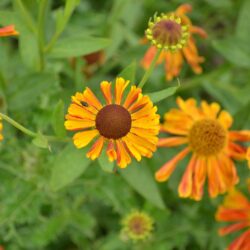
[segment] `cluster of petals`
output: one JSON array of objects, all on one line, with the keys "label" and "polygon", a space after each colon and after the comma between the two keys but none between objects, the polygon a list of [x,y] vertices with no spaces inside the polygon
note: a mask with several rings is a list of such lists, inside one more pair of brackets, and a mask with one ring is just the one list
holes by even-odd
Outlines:
[{"label": "cluster of petals", "polygon": [[119,76],[116,80],[114,90],[114,95],[113,97],[112,83],[105,81],[101,82],[100,87],[105,100],[107,104],[102,104],[92,91],[87,87],[83,93],[77,92],[72,98],[72,102],[68,110],[66,117],[65,126],[67,130],[78,131],[73,137],[73,142],[77,148],[82,148],[86,146],[95,138],[97,138],[86,155],[93,160],[99,157],[105,144],[107,145],[106,153],[110,161],[117,161],[117,165],[122,168],[126,167],[131,162],[131,158],[135,158],[138,162],[143,157],[151,157],[157,146],[159,127],[159,115],[156,114],[157,108],[152,102],[148,96],[142,94],[141,89],[133,85],[125,96],[124,93],[130,83]]},{"label": "cluster of petals", "polygon": [[[183,4],[177,8],[177,9],[173,14],[181,18],[181,24],[189,27],[189,33],[190,31],[189,37],[184,47],[180,49],[173,52],[171,51],[167,51],[163,50],[160,55],[159,59],[157,60],[157,64],[161,64],[164,60],[165,62],[166,80],[171,80],[179,75],[183,64],[184,59],[186,60],[196,74],[202,73],[202,69],[200,65],[205,59],[199,55],[193,36],[193,34],[197,34],[202,38],[206,38],[207,34],[201,27],[195,26],[192,24],[191,20],[187,17],[186,13],[190,12],[192,10],[192,6],[188,4]],[[147,51],[144,57],[141,62],[142,66],[146,69],[148,69],[153,60],[158,49],[156,46],[151,46]]]},{"label": "cluster of petals", "polygon": [[228,250],[250,250],[250,202],[248,198],[242,193],[234,188],[229,192],[224,201],[222,205],[220,205],[216,213],[216,220],[223,222],[231,223],[231,224],[220,229],[219,233],[221,236],[245,229],[243,233],[232,242],[228,248]]},{"label": "cluster of petals", "polygon": [[235,165],[233,160],[244,160],[249,159],[249,151],[241,142],[250,142],[250,130],[245,130],[239,131],[229,130],[233,122],[231,115],[226,111],[221,109],[218,103],[213,103],[209,104],[204,100],[198,108],[196,101],[191,98],[185,101],[180,96],[177,100],[178,109],[174,108],[165,114],[165,121],[161,127],[161,131],[167,133],[168,137],[159,139],[158,147],[174,147],[182,145],[187,145],[181,151],[157,171],[155,175],[156,179],[161,182],[167,180],[176,168],[178,162],[182,160],[186,155],[191,154],[191,158],[179,185],[178,191],[181,197],[188,197],[199,201],[203,195],[203,189],[206,179],[208,179],[208,192],[211,197],[215,197],[219,194],[226,192],[238,182],[238,177]]}]

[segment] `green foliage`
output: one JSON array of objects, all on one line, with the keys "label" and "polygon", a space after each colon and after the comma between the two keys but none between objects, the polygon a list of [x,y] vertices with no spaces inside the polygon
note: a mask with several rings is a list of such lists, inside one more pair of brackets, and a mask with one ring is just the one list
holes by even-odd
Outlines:
[{"label": "green foliage", "polygon": [[[217,207],[221,204],[222,198],[208,199],[206,186],[203,200],[199,202],[178,198],[177,189],[188,160],[180,162],[169,181],[165,183],[157,183],[154,178],[155,171],[180,151],[179,147],[171,149],[159,148],[152,158],[138,162],[133,161],[126,169],[119,169],[114,162],[109,162],[105,149],[95,162],[87,158],[86,154],[91,145],[77,150],[72,141],[73,132],[66,132],[64,124],[66,110],[75,92],[82,92],[86,86],[90,87],[97,96],[102,96],[99,83],[104,80],[114,81],[117,76],[123,77],[138,86],[145,73],[140,64],[149,44],[143,45],[140,39],[144,36],[149,18],[156,12],[161,13],[172,11],[184,1],[124,0],[101,1],[59,0],[0,0],[0,27],[14,24],[20,36],[0,38],[0,111],[19,123],[14,125],[3,120],[3,131],[4,139],[0,144],[0,245],[9,250],[153,250],[224,250],[236,236],[221,237],[216,233],[220,225],[214,218]],[[216,101],[233,115],[234,121],[232,129],[249,129],[250,119],[250,70],[250,36],[249,27],[250,0],[233,1],[227,0],[218,1],[210,0],[201,1],[194,0],[188,2],[194,6],[190,16],[194,25],[203,27],[208,33],[208,39],[196,39],[200,56],[205,58],[202,75],[195,75],[185,61],[179,77],[181,85],[177,87],[177,79],[167,83],[163,65],[156,66],[142,90],[156,104],[161,117],[170,109],[176,107],[175,97],[202,99],[212,102]],[[121,219],[133,209],[141,210],[149,214],[155,222],[152,237],[148,241],[135,243],[123,238],[121,232]],[[240,180],[239,187],[246,191],[245,180],[250,174],[245,164],[236,162]],[[85,55],[102,50],[104,58],[96,63],[89,65]],[[29,131],[20,130],[22,126]]]}]

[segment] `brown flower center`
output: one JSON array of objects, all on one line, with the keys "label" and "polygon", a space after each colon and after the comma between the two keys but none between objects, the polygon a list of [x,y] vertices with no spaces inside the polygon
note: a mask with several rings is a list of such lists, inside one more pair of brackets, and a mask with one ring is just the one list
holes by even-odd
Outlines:
[{"label": "brown flower center", "polygon": [[131,122],[132,122],[130,113],[123,107],[119,105],[113,104],[104,107],[97,113],[96,120],[96,127],[101,135],[109,139],[118,139],[124,136],[130,131],[131,127]]},{"label": "brown flower center", "polygon": [[190,130],[189,135],[189,144],[192,150],[196,153],[200,155],[207,156],[217,154],[224,148],[226,141],[226,131],[218,121],[210,119],[204,119],[194,123],[194,124]]},{"label": "brown flower center", "polygon": [[171,46],[173,45],[177,45],[180,41],[182,37],[182,26],[173,20],[165,20],[163,19],[155,24],[152,28],[152,33],[153,39],[155,39],[159,44]]},{"label": "brown flower center", "polygon": [[140,235],[144,234],[146,230],[146,226],[143,220],[143,218],[137,217],[139,218],[134,218],[130,221],[129,225],[128,225],[131,231],[135,234]]}]

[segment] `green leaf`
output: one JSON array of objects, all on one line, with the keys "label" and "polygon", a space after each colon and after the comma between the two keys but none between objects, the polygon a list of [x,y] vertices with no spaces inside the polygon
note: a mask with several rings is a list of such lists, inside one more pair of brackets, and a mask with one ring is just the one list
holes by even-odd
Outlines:
[{"label": "green leaf", "polygon": [[250,14],[249,16],[250,10],[250,2],[249,0],[245,0],[241,7],[236,28],[236,37],[240,39],[239,40],[243,41],[247,44],[249,44],[250,38],[249,26],[250,20]]},{"label": "green leaf", "polygon": [[245,43],[234,37],[230,37],[229,39],[219,40],[213,42],[213,45],[216,50],[229,61],[237,66],[250,68],[250,50],[248,44]]},{"label": "green leaf", "polygon": [[121,174],[128,183],[140,194],[146,199],[152,203],[157,207],[161,209],[166,209],[165,206],[164,202],[161,196],[161,194],[153,177],[146,164],[139,164],[135,162],[134,163],[130,165],[125,169],[121,169],[120,172]]},{"label": "green leaf", "polygon": [[58,137],[62,137],[66,136],[66,131],[64,127],[64,104],[62,100],[59,100],[55,107],[53,111],[51,123],[55,133]]},{"label": "green leaf", "polygon": [[74,181],[77,178],[86,170],[89,165],[91,161],[86,157],[87,148],[81,149],[76,149],[73,145],[69,144],[71,145],[66,146],[57,156],[54,160],[52,166],[52,172],[50,181],[50,185],[52,189],[56,191],[68,185]]},{"label": "green leaf", "polygon": [[50,57],[57,58],[62,58],[75,57],[85,55],[105,48],[110,45],[110,41],[109,39],[101,38],[88,37],[81,35],[77,35],[79,36],[74,36],[66,38],[59,40],[53,48],[50,53]]},{"label": "green leaf", "polygon": [[44,135],[40,134],[37,134],[39,135],[35,137],[32,141],[33,144],[38,147],[42,148],[46,148],[50,149],[49,145],[48,140]]},{"label": "green leaf", "polygon": [[12,110],[18,110],[26,108],[32,105],[38,101],[41,94],[52,88],[57,84],[58,80],[56,76],[56,75],[49,73],[33,73],[35,74],[30,74],[22,77],[13,79],[13,84],[9,90],[9,101],[8,99],[9,104],[9,108]]},{"label": "green leaf", "polygon": [[107,156],[105,151],[103,149],[102,153],[98,159],[99,164],[103,171],[111,173],[113,173],[114,166],[114,162],[110,162],[108,159],[108,156]]},{"label": "green leaf", "polygon": [[137,66],[136,61],[134,61],[121,71],[118,76],[122,77],[126,80],[130,80],[131,83],[134,83],[135,79],[136,72]]},{"label": "green leaf", "polygon": [[241,130],[245,128],[249,128],[250,116],[250,111],[249,113],[250,107],[250,102],[248,103],[242,107],[239,108],[239,109],[234,116],[234,119],[233,128],[237,130]]},{"label": "green leaf", "polygon": [[180,86],[176,87],[172,87],[159,91],[151,93],[146,94],[151,98],[152,102],[156,103],[161,101],[167,98],[168,97],[172,96],[177,90],[179,87]]}]

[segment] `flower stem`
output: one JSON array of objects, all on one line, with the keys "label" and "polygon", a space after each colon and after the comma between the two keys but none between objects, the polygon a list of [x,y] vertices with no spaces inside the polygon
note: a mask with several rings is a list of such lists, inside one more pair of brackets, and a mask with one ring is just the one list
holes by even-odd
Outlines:
[{"label": "flower stem", "polygon": [[8,116],[4,114],[0,113],[0,117],[18,129],[24,133],[32,137],[36,137],[37,135],[38,134],[26,128],[20,124],[18,123],[14,120]]},{"label": "flower stem", "polygon": [[[40,135],[42,134],[36,133],[26,128],[8,116],[4,114],[0,113],[0,118],[4,119],[6,121],[24,133],[32,137],[42,136]],[[68,138],[62,138],[54,136],[48,135],[42,135],[49,141],[52,141],[67,142],[71,140]]]},{"label": "flower stem", "polygon": [[164,48],[160,48],[162,49],[158,49],[156,54],[155,54],[153,59],[147,71],[145,71],[145,73],[138,86],[138,87],[143,88],[143,87],[150,76],[152,72],[159,57]]}]

